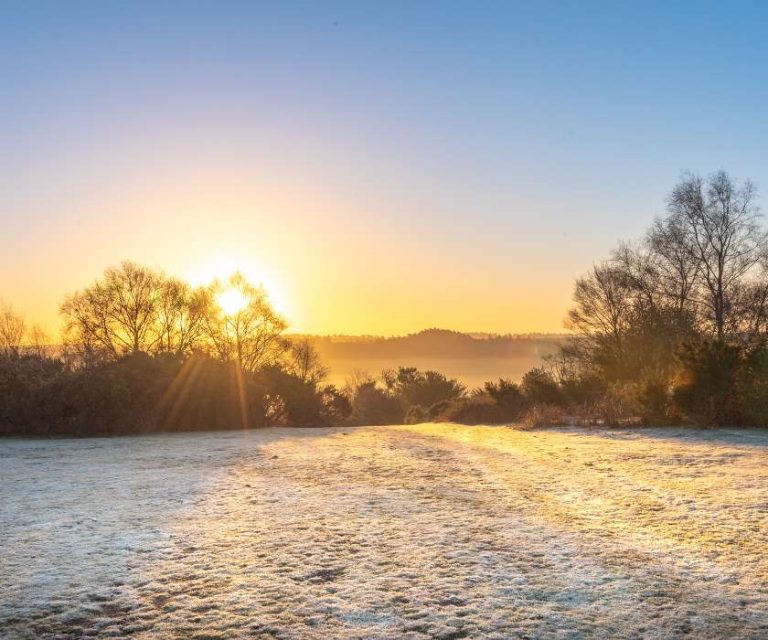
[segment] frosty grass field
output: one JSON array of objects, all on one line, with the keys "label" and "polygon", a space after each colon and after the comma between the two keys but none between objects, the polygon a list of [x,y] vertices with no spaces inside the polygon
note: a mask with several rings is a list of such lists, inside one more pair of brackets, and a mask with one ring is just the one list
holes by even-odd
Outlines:
[{"label": "frosty grass field", "polygon": [[0,440],[0,635],[5,638],[69,637],[250,638],[768,638],[768,432],[653,430],[617,431],[556,430],[523,432],[511,428],[420,425],[353,429],[286,430],[79,440]]}]

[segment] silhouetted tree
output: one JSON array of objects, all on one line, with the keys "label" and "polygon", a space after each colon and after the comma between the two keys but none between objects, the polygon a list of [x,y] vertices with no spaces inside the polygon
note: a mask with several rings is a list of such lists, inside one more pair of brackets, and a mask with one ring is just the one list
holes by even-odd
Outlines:
[{"label": "silhouetted tree", "polygon": [[286,358],[288,370],[301,380],[316,385],[320,383],[328,374],[328,369],[322,362],[315,348],[310,339],[306,338],[294,339],[290,341]]},{"label": "silhouetted tree", "polygon": [[575,305],[568,314],[568,324],[586,344],[581,349],[583,356],[591,358],[591,365],[600,366],[612,375],[617,376],[621,374],[624,363],[625,347],[628,331],[632,321],[634,288],[632,280],[624,270],[612,263],[604,263],[593,267],[589,274],[577,280],[573,296]]},{"label": "silhouetted tree", "polygon": [[[768,260],[765,231],[760,227],[754,187],[748,182],[740,186],[722,171],[704,181],[696,176],[686,175],[670,195],[667,218],[657,219],[641,243],[621,245],[610,258],[577,281],[568,323],[578,334],[562,352],[570,370],[558,380],[567,397],[583,396],[582,391],[603,388],[602,397],[591,405],[604,407],[599,410],[624,421],[627,411],[639,411],[647,421],[656,422],[681,414],[697,421],[704,414],[717,423],[735,417],[734,406],[747,415],[733,395],[738,391],[729,381],[742,379],[748,358],[735,355],[745,348],[751,353],[762,348],[768,319]],[[700,400],[709,392],[708,410],[696,414],[686,398]],[[720,366],[723,378],[715,373]]]},{"label": "silhouetted tree", "polygon": [[51,338],[40,325],[34,324],[28,332],[25,346],[28,353],[38,358],[44,358],[50,356],[51,342]]},{"label": "silhouetted tree", "polygon": [[435,403],[459,397],[465,394],[466,388],[455,379],[449,379],[439,372],[428,370],[423,372],[413,367],[400,367],[396,370],[386,370],[382,372],[382,379],[390,394],[400,400],[406,412],[410,406],[420,406],[426,409]]},{"label": "silhouetted tree", "polygon": [[25,323],[23,317],[16,313],[11,306],[0,301],[0,354],[9,354],[18,355],[23,342],[25,331]]},{"label": "silhouetted tree", "polygon": [[755,189],[749,181],[740,186],[722,171],[711,176],[706,182],[694,175],[687,176],[673,189],[668,206],[674,223],[684,229],[683,242],[697,262],[701,277],[701,285],[696,293],[696,301],[705,311],[704,315],[716,337],[721,341],[730,332],[735,332],[741,323],[735,298],[741,284],[759,262],[766,237],[759,225],[759,211],[755,203]]},{"label": "silhouetted tree", "polygon": [[65,323],[65,342],[88,358],[97,352],[104,352],[108,357],[113,359],[125,354],[152,351],[159,341],[158,323],[160,292],[163,280],[160,274],[150,269],[125,260],[119,267],[106,269],[102,278],[83,290],[67,297],[61,308]]},{"label": "silhouetted tree", "polygon": [[175,278],[163,278],[158,286],[157,313],[157,332],[158,338],[154,349],[159,352],[181,354],[190,352],[195,346],[199,346],[204,334],[206,307],[206,296],[204,290],[191,288],[188,284]]},{"label": "silhouetted tree", "polygon": [[[236,273],[225,282],[215,282],[206,290],[205,305],[205,335],[217,355],[224,361],[236,362],[244,370],[255,371],[262,367],[276,365],[281,361],[289,347],[289,343],[282,335],[287,326],[286,321],[270,306],[263,288],[251,285],[241,274]],[[235,293],[243,299],[242,307],[226,312],[217,301],[218,296],[227,291]]]}]

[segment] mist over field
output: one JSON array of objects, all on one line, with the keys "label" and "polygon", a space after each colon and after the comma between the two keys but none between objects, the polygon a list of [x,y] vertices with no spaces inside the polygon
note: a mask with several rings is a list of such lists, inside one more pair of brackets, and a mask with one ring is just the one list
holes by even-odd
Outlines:
[{"label": "mist over field", "polygon": [[432,329],[401,337],[355,336],[308,336],[329,371],[328,381],[342,387],[350,377],[361,371],[376,374],[385,369],[396,369],[402,366],[438,371],[451,378],[457,379],[469,388],[481,387],[486,381],[505,378],[519,383],[526,371],[543,365],[546,357],[555,355],[566,340],[566,336],[554,334],[511,336],[501,336],[490,334],[469,334],[446,330]]}]

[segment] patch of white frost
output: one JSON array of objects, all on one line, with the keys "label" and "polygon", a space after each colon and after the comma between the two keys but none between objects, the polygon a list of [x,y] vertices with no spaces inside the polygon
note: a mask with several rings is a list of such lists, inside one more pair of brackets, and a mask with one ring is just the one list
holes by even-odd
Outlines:
[{"label": "patch of white frost", "polygon": [[280,430],[85,440],[0,441],[0,637],[174,637],[385,638],[768,637],[768,431],[584,430],[518,431],[510,428],[419,425],[415,426],[325,430]]}]

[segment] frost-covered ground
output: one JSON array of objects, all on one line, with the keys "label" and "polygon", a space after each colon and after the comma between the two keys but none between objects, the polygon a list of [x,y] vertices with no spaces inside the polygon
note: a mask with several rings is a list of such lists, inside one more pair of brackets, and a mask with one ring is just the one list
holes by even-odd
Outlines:
[{"label": "frost-covered ground", "polygon": [[768,638],[768,431],[518,431],[509,428],[423,425],[333,430],[285,430],[112,439],[0,442],[0,633],[1,637],[317,638]]}]

